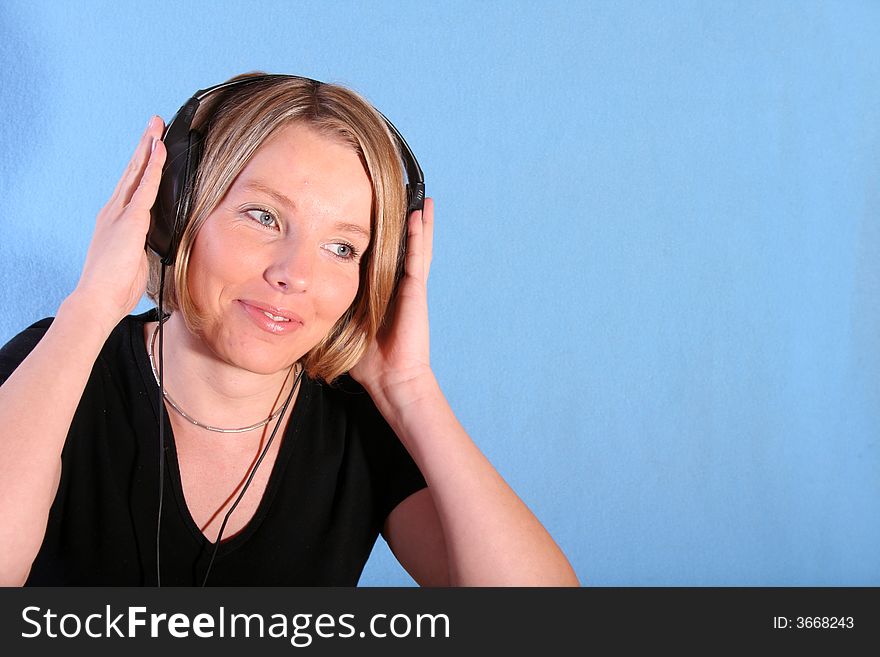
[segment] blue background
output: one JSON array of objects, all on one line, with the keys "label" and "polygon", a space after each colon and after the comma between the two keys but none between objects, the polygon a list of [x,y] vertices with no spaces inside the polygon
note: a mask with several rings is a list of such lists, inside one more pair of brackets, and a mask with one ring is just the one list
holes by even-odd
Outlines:
[{"label": "blue background", "polygon": [[[169,118],[193,91],[249,70],[294,73],[347,84],[363,93],[395,122],[419,157],[438,210],[431,287],[432,361],[453,407],[475,441],[561,545],[585,585],[880,585],[880,4],[865,2],[570,2],[175,2],[4,2],[0,7],[0,167],[0,343],[55,309],[76,284],[98,209],[106,202],[151,113]],[[361,581],[364,585],[412,584],[380,540]]]}]

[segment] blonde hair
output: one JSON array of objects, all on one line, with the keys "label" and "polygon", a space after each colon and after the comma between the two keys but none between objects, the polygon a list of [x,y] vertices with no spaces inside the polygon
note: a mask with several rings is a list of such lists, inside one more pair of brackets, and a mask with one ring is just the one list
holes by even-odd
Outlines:
[{"label": "blonde hair", "polygon": [[[403,259],[402,240],[405,221],[406,199],[403,171],[397,145],[381,115],[360,95],[343,87],[300,78],[278,78],[259,80],[217,92],[203,101],[191,125],[205,136],[203,154],[195,179],[190,215],[180,241],[175,262],[165,281],[163,307],[181,312],[187,327],[197,334],[204,322],[189,293],[187,282],[191,250],[200,229],[260,146],[279,129],[298,122],[351,147],[360,157],[372,186],[371,243],[361,257],[359,286],[354,301],[322,340],[303,356],[301,362],[310,377],[330,382],[349,370],[358,362],[382,325],[388,312],[397,271]],[[150,269],[147,293],[155,302],[158,298],[161,261],[148,249]],[[260,77],[263,73],[252,73],[231,78],[235,80]]]}]

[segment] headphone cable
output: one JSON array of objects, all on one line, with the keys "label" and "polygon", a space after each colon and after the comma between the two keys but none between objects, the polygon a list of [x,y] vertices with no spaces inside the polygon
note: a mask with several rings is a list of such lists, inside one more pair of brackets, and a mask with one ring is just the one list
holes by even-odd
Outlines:
[{"label": "headphone cable", "polygon": [[228,521],[234,511],[242,499],[245,493],[252,481],[261,463],[266,455],[279,428],[303,374],[304,368],[301,368],[296,376],[291,390],[283,405],[275,426],[263,450],[251,471],[245,484],[235,501],[225,516],[217,536],[211,558],[209,563],[201,586],[205,587],[214,562],[217,555],[224,531]]},{"label": "headphone cable", "polygon": [[161,588],[160,551],[160,538],[163,502],[164,484],[165,447],[164,432],[164,413],[165,409],[164,400],[164,382],[163,317],[163,298],[166,267],[163,263],[160,267],[160,286],[158,300],[159,344],[159,398],[158,402],[159,410],[159,484],[158,507],[156,535],[156,547],[157,587]]},{"label": "headphone cable", "polygon": [[[164,330],[163,303],[165,272],[166,267],[164,263],[160,268],[160,281],[157,310],[159,322],[158,333],[159,361],[158,369],[159,389],[159,481],[158,507],[156,533],[156,553],[157,587],[161,588],[160,543],[161,527],[164,491],[165,449],[164,426],[165,407],[164,402],[164,360],[163,337]],[[213,552],[201,586],[205,587],[220,545],[223,533],[231,515],[240,502],[253,479],[259,466],[266,455],[282,422],[305,369],[301,368],[295,378],[292,388],[285,401],[269,439],[250,473],[245,485],[232,506],[226,514],[215,542]]]}]

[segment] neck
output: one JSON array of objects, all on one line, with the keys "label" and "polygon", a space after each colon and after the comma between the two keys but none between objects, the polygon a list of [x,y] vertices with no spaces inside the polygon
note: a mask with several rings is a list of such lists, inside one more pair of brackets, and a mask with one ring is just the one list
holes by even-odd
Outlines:
[{"label": "neck", "polygon": [[[284,403],[294,379],[292,371],[288,369],[268,375],[247,371],[218,357],[201,337],[189,330],[179,312],[174,312],[163,326],[164,378],[164,389],[186,413],[203,423],[226,428],[247,426],[264,420]],[[156,323],[146,325],[145,337],[149,351]],[[159,372],[159,339],[157,335],[153,347],[154,366]]]}]

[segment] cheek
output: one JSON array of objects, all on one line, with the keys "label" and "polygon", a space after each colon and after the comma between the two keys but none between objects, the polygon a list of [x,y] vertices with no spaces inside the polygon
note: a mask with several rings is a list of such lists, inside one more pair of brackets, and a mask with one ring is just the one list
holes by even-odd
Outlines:
[{"label": "cheek", "polygon": [[260,262],[260,252],[238,246],[232,249],[227,246],[222,239],[218,239],[207,224],[200,233],[191,250],[187,275],[187,281],[193,301],[201,312],[210,312],[212,305],[217,304],[226,288],[254,277],[254,271],[259,271]]},{"label": "cheek", "polygon": [[322,286],[322,314],[333,323],[347,311],[356,297],[359,287],[359,275],[352,276],[350,272],[339,272],[332,276],[328,276]]},{"label": "cheek", "polygon": [[216,284],[213,273],[215,269],[213,265],[213,254],[208,240],[200,239],[194,244],[189,257],[187,276],[187,284],[192,301],[200,311],[204,312],[210,303],[211,291]]}]

